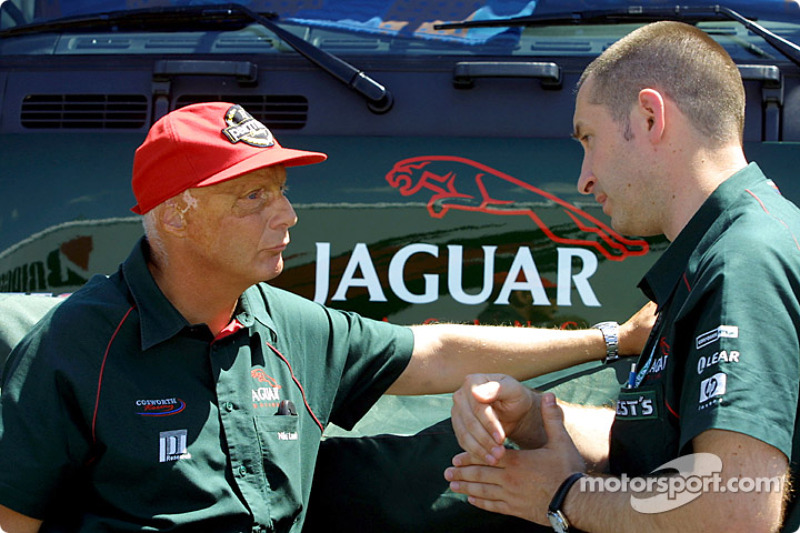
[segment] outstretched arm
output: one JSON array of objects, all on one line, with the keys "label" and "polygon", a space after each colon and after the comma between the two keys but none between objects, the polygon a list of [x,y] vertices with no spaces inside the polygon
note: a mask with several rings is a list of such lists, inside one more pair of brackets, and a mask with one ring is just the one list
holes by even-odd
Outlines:
[{"label": "outstretched arm", "polygon": [[[452,392],[459,388],[468,374],[492,372],[507,374],[519,380],[526,380],[547,373],[603,358],[607,350],[600,330],[559,330],[553,329],[437,324],[413,327],[414,349],[410,363],[388,392],[392,394],[428,394]],[[654,321],[654,306],[648,304],[620,327],[620,354],[635,355],[641,351]]]}]

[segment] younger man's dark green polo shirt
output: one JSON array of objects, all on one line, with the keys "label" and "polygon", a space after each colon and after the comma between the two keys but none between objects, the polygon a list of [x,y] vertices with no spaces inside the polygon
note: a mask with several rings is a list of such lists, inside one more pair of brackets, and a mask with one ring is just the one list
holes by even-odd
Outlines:
[{"label": "younger man's dark green polo shirt", "polygon": [[264,284],[251,287],[241,297],[231,332],[214,340],[206,326],[190,326],[161,293],[146,267],[147,244],[143,239],[114,276],[94,278],[38,324],[11,355],[3,377],[0,430],[0,503],[28,516],[61,522],[68,517],[85,530],[138,531],[142,529],[212,531],[300,531],[303,521],[322,429],[329,422],[351,428],[403,371],[410,358],[414,340],[410,329],[333,310]]},{"label": "younger man's dark green polo shirt", "polygon": [[800,448],[797,413],[800,380],[800,209],[780,195],[773,183],[765,178],[757,165],[751,164],[724,182],[708,199],[641,282],[642,290],[659,305],[660,317],[639,360],[636,386],[621,390],[611,437],[611,469],[617,475],[639,476],[649,474],[671,460],[692,452],[692,439],[708,429],[729,430],[749,435],[777,448],[790,459],[793,472],[797,473]]}]

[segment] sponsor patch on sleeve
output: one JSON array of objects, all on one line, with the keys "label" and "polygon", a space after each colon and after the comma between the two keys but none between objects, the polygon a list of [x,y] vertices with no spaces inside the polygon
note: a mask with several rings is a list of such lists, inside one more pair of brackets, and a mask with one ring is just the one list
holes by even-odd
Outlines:
[{"label": "sponsor patch on sleeve", "polygon": [[722,338],[738,338],[739,334],[739,330],[738,326],[726,325],[721,325],[710,331],[703,333],[696,337],[696,348],[700,349],[713,343]]},{"label": "sponsor patch on sleeve", "polygon": [[727,386],[727,376],[724,372],[719,372],[700,382],[700,391],[698,405],[698,410],[702,410],[719,403],[726,392]]}]

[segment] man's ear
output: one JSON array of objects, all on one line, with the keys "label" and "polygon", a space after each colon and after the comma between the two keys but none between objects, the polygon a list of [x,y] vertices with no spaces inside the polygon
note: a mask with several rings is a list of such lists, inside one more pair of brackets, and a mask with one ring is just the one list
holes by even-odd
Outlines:
[{"label": "man's ear", "polygon": [[186,209],[182,206],[174,199],[169,199],[162,206],[158,215],[159,222],[164,231],[177,236],[183,236],[186,230],[187,222],[185,218],[185,213]]},{"label": "man's ear", "polygon": [[663,139],[666,126],[666,107],[664,97],[659,91],[649,88],[645,88],[640,91],[636,108],[637,118],[642,122],[643,130],[653,144],[659,142]]}]

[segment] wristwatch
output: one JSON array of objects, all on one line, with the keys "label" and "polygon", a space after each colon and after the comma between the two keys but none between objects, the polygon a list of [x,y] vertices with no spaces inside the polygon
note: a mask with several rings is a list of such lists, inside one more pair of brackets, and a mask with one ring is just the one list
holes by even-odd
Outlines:
[{"label": "wristwatch", "polygon": [[560,486],[555,493],[552,500],[549,505],[547,515],[553,530],[557,533],[568,533],[570,525],[566,517],[561,508],[570,489],[579,479],[585,476],[585,473],[578,472],[569,476]]},{"label": "wristwatch", "polygon": [[604,365],[619,359],[618,342],[619,344],[619,325],[617,322],[609,321],[595,324],[592,328],[598,329],[602,332],[606,346],[606,355],[603,360]]}]

